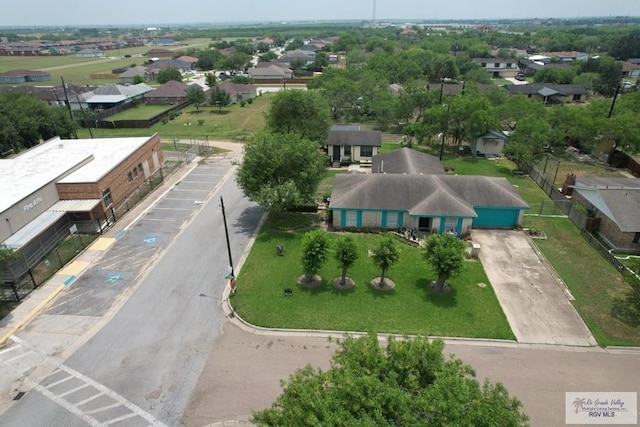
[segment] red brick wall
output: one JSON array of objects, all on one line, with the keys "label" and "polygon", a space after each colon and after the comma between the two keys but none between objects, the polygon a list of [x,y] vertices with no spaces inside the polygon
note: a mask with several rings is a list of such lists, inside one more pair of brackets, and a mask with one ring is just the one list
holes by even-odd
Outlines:
[{"label": "red brick wall", "polygon": [[[156,134],[143,146],[127,159],[118,165],[103,177],[99,182],[68,184],[58,183],[57,188],[60,199],[102,199],[102,194],[103,190],[109,188],[114,206],[118,205],[134,192],[139,185],[143,183],[146,178],[142,171],[129,182],[127,173],[131,172],[146,160],[148,163],[151,173],[155,172],[153,160],[153,151],[157,152],[160,168],[163,162],[163,154],[161,148],[159,136]],[[107,211],[109,207],[102,203],[100,211],[103,213]]]}]

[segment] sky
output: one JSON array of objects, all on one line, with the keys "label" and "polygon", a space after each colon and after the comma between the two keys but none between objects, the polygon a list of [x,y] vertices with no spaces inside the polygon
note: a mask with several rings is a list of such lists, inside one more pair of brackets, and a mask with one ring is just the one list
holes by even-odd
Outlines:
[{"label": "sky", "polygon": [[[159,26],[171,24],[314,21],[319,20],[369,20],[373,18],[374,0],[245,0],[241,1],[199,0],[113,0],[103,1],[53,0],[33,0],[26,3],[19,1],[3,0],[0,9],[0,27],[35,26],[51,26],[134,25]],[[410,0],[376,0],[376,20],[399,19],[409,22],[420,20],[550,18],[609,16],[640,16],[640,0],[535,0],[527,1],[505,0],[462,0],[448,1]]]}]

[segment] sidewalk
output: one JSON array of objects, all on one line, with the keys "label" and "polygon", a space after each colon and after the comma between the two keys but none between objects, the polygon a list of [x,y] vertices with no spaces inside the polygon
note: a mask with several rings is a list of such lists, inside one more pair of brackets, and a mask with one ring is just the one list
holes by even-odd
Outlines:
[{"label": "sidewalk", "polygon": [[104,234],[96,239],[80,254],[43,284],[32,292],[8,315],[0,321],[0,348],[5,346],[12,335],[29,322],[60,293],[68,286],[73,285],[74,281],[89,267],[101,258],[109,247],[130,227],[187,174],[197,166],[198,157],[193,162],[186,164],[165,180],[162,185],[157,188],[116,223]]}]

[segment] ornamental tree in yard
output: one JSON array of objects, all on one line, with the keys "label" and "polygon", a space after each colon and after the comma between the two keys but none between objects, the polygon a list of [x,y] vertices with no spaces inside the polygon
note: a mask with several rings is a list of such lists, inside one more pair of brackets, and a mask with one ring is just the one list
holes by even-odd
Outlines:
[{"label": "ornamental tree in yard", "polygon": [[374,249],[373,260],[376,266],[381,269],[381,276],[379,286],[383,287],[385,283],[385,275],[389,268],[399,260],[399,253],[395,243],[392,238],[387,237],[380,241],[377,247]]},{"label": "ornamental tree in yard", "polygon": [[346,281],[347,270],[354,264],[357,259],[356,245],[352,237],[348,236],[338,240],[336,245],[335,258],[342,270],[340,285],[344,286]]},{"label": "ornamental tree in yard", "polygon": [[326,371],[316,370],[309,365],[296,371],[287,381],[283,382],[284,390],[270,408],[253,414],[252,422],[261,426],[380,426],[384,427],[401,426],[527,426],[528,417],[522,411],[522,402],[511,396],[502,384],[485,381],[481,384],[475,379],[475,371],[456,357],[443,357],[444,344],[442,340],[431,341],[426,337],[395,339],[391,336],[385,348],[381,346],[375,334],[358,338],[348,336],[338,341],[339,347],[333,356],[330,369]]},{"label": "ornamental tree in yard", "polygon": [[463,267],[465,246],[462,240],[451,234],[447,233],[430,235],[426,240],[425,245],[425,258],[437,273],[437,278],[434,289],[438,292],[443,292],[446,280],[451,277],[460,273]]},{"label": "ornamental tree in yard", "polygon": [[315,229],[306,233],[303,237],[302,263],[305,275],[305,280],[310,283],[314,280],[314,276],[318,273],[326,261],[329,248],[329,241],[325,232],[319,229]]}]

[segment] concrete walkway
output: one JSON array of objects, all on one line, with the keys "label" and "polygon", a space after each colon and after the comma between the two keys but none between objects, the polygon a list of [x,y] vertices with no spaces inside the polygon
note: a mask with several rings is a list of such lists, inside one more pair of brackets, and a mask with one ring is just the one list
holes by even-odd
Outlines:
[{"label": "concrete walkway", "polygon": [[570,294],[558,276],[530,239],[523,232],[508,230],[474,230],[472,234],[473,241],[481,245],[480,258],[504,312],[518,341],[522,343],[557,344],[577,346],[596,346],[597,342],[569,300]]}]

